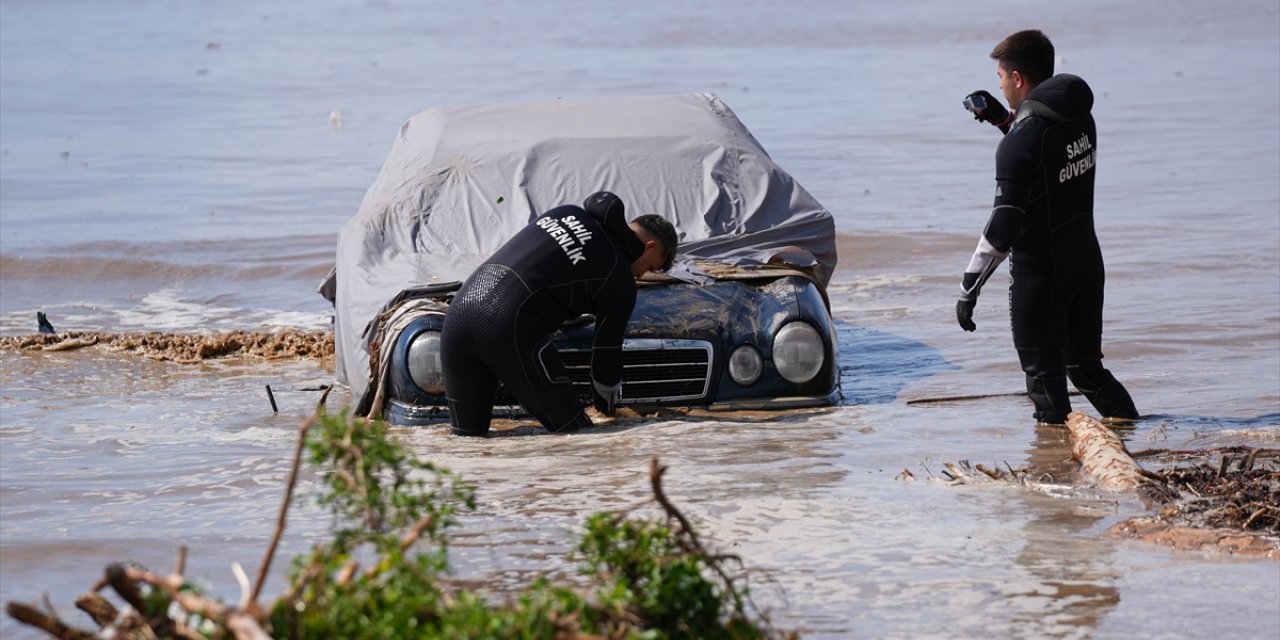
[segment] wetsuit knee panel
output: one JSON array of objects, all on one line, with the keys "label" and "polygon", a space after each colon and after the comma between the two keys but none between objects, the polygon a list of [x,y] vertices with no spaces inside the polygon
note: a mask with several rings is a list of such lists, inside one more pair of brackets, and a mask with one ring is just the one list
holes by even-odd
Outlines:
[{"label": "wetsuit knee panel", "polygon": [[1040,378],[1061,377],[1066,375],[1062,357],[1061,350],[1056,348],[1039,349],[1027,348],[1018,348],[1017,351],[1021,366],[1028,378]]}]

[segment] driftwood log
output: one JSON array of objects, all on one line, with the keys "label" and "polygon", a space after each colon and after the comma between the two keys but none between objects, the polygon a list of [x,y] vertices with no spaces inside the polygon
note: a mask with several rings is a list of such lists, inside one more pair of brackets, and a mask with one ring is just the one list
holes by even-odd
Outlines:
[{"label": "driftwood log", "polygon": [[1134,490],[1147,481],[1146,474],[1129,453],[1118,435],[1095,418],[1081,412],[1073,412],[1068,416],[1067,425],[1070,435],[1073,457],[1081,464],[1083,472],[1101,487],[1123,491]]}]

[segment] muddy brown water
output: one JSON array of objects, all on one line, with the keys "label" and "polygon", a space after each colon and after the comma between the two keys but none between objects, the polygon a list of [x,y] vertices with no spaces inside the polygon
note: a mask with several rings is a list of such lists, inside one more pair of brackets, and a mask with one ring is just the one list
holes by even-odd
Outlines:
[{"label": "muddy brown water", "polygon": [[[1098,493],[1059,499],[1000,485],[948,486],[938,479],[943,463],[961,460],[1047,469],[1064,482],[1078,481],[1062,432],[1033,427],[1008,335],[1004,268],[988,284],[969,335],[954,324],[953,297],[990,205],[993,133],[971,121],[958,104],[965,92],[996,86],[987,52],[1004,34],[1030,24],[1044,28],[1059,46],[1060,70],[1081,74],[1095,86],[1100,137],[1097,219],[1108,266],[1106,362],[1129,387],[1145,417],[1123,435],[1133,449],[1273,444],[1280,436],[1280,11],[1270,2],[1107,3],[903,3],[873,8],[816,0],[782,10],[771,4],[633,3],[609,9],[594,4],[501,2],[483,9],[321,1],[307,6],[1,3],[0,14],[0,334],[31,334],[39,309],[61,330],[116,333],[324,330],[329,314],[313,288],[331,265],[336,229],[356,209],[401,121],[429,104],[703,90],[722,95],[774,157],[837,215],[841,261],[829,292],[839,331],[842,400],[833,408],[762,415],[670,416],[615,425],[572,437],[546,437],[529,428],[483,441],[449,438],[441,427],[401,431],[413,449],[476,482],[480,504],[454,535],[456,577],[502,595],[545,573],[571,578],[571,534],[591,513],[645,502],[649,459],[662,459],[669,494],[711,541],[762,571],[752,592],[780,625],[813,637],[1280,637],[1280,563],[1171,550],[1105,535],[1110,525],[1145,509],[1137,500]],[[233,561],[254,572],[271,533],[297,427],[333,376],[323,362],[221,358],[188,365],[94,349],[64,352],[0,352],[0,600],[37,601],[43,591],[67,618],[79,619],[70,604],[111,561],[130,560],[167,570],[180,543],[190,546],[189,573],[234,601]],[[302,505],[292,513],[281,556],[301,552],[326,529],[325,515]],[[0,637],[34,637],[5,618]],[[272,413],[264,386],[271,385],[280,413]],[[283,561],[266,591],[280,591]],[[328,399],[335,408],[351,400],[340,390]]]}]

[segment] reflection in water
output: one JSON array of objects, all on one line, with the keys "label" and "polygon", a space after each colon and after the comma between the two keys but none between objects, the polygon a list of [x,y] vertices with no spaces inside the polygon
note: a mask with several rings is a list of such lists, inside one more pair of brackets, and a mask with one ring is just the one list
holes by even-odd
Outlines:
[{"label": "reflection in water", "polygon": [[[491,593],[507,597],[528,586],[531,578],[544,573],[556,579],[572,578],[571,547],[582,524],[593,512],[635,510],[640,518],[656,515],[647,473],[649,462],[654,456],[669,468],[664,489],[711,545],[727,550],[765,538],[762,529],[779,538],[802,534],[817,514],[828,510],[830,505],[816,500],[844,484],[849,471],[836,464],[840,456],[831,446],[844,430],[825,412],[813,411],[803,415],[741,422],[706,419],[659,420],[593,429],[566,436],[507,437],[472,439],[445,436],[443,429],[407,430],[403,434],[418,454],[441,462],[479,487],[480,508],[460,518],[462,524],[449,541],[455,578],[484,584]],[[532,427],[523,435],[534,436]]]},{"label": "reflection in water", "polygon": [[[1119,605],[1121,597],[1117,583],[1121,573],[1110,561],[1113,545],[1095,530],[1100,519],[1111,513],[1104,504],[1097,504],[1097,510],[1089,510],[1085,504],[1073,510],[1061,500],[1030,492],[1020,492],[1019,497],[1029,518],[1023,527],[1025,542],[1014,563],[1026,569],[1036,581],[1032,593],[1011,592],[1006,597],[1027,600],[1040,599],[1044,605],[1040,611],[1021,610],[1019,615],[1043,637],[1088,637],[1097,631],[1103,619]],[[1048,474],[1060,482],[1067,482],[1075,473],[1067,431],[1060,427],[1038,426],[1027,458],[1032,474]]]},{"label": "reflection in water", "polygon": [[935,347],[882,330],[850,325],[837,320],[836,327],[840,350],[840,383],[845,403],[858,405],[887,404],[895,401],[902,390],[915,382],[941,372],[961,369],[944,358]]}]

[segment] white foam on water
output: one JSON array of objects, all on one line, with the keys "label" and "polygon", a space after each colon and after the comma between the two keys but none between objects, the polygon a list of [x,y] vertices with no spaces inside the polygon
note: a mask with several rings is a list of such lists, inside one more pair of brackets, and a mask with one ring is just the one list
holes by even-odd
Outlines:
[{"label": "white foam on water", "polygon": [[[202,333],[238,330],[254,331],[287,329],[314,330],[328,329],[331,324],[332,311],[306,311],[261,307],[246,308],[203,301],[178,288],[168,288],[147,294],[135,301],[113,302],[79,302],[63,303],[42,308],[57,331],[98,331],[111,333],[150,332]],[[0,334],[11,335],[33,334],[37,332],[36,309],[25,309],[0,315]]]},{"label": "white foam on water", "polygon": [[235,311],[229,308],[182,299],[177,289],[167,289],[148,294],[138,301],[137,307],[117,309],[115,312],[118,325],[121,330],[182,330],[207,329],[209,325],[229,316]]}]

